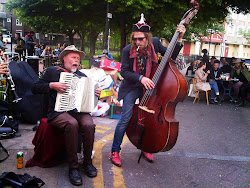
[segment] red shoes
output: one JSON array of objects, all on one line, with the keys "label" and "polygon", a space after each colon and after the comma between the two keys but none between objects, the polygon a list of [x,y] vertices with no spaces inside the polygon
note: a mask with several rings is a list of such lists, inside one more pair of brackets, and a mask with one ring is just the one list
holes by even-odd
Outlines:
[{"label": "red shoes", "polygon": [[149,153],[145,152],[142,151],[142,154],[143,156],[148,162],[153,163],[153,155]]},{"label": "red shoes", "polygon": [[[119,152],[114,152],[110,154],[110,158],[112,163],[117,166],[120,167],[121,167],[121,161],[119,156]],[[154,159],[153,161],[153,157],[152,154],[145,152],[142,151],[142,155],[148,162],[153,163]]]},{"label": "red shoes", "polygon": [[117,166],[120,167],[121,167],[121,161],[119,156],[119,152],[114,152],[110,154],[110,158],[112,163]]}]

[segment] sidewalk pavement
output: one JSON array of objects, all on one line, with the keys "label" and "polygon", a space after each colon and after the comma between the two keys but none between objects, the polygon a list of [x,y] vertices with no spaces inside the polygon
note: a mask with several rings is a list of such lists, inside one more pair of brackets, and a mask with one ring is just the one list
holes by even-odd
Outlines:
[{"label": "sidewalk pavement", "polygon": [[[118,120],[110,119],[107,117],[94,117],[94,121],[97,125],[96,129],[95,146],[96,153],[93,160],[95,165],[98,169],[98,176],[92,179],[87,177],[82,170],[83,183],[83,187],[148,187],[152,188],[157,187],[203,187],[249,187],[250,152],[249,135],[250,110],[249,105],[244,108],[236,108],[233,104],[228,101],[223,101],[222,105],[211,105],[207,106],[204,100],[192,105],[192,98],[187,98],[184,102],[177,105],[176,112],[176,119],[180,122],[178,139],[174,148],[168,152],[154,154],[155,162],[151,164],[142,159],[138,165],[137,160],[140,153],[125,137],[122,147],[121,159],[123,164],[121,168],[112,165],[109,160],[109,155],[115,128]],[[33,150],[32,139],[35,133],[31,130],[34,125],[20,124],[20,134],[23,136],[5,140],[1,140],[2,144],[9,150],[10,156],[7,160],[0,164],[0,174],[6,171],[11,171],[21,174],[26,173],[40,178],[46,183],[44,187],[55,188],[74,187],[69,183],[68,176],[68,168],[66,163],[52,168],[45,168],[35,167],[19,169],[16,168],[16,155],[18,151],[24,151],[24,163],[33,156]]]}]

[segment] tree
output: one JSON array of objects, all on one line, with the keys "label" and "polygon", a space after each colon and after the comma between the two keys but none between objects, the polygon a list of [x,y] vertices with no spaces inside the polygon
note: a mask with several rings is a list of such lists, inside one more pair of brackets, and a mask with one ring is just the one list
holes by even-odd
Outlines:
[{"label": "tree", "polygon": [[[106,1],[110,2],[110,11],[113,15],[110,24],[112,30],[119,31],[121,38],[120,51],[127,43],[128,39],[128,35],[131,31],[132,25],[139,21],[141,12],[143,12],[150,26],[151,26],[153,35],[164,37],[171,39],[182,16],[189,8],[189,2],[185,0],[108,0],[104,1],[94,0],[73,0],[69,1],[61,0],[31,0],[27,1],[13,0],[9,0],[7,4],[8,9],[12,10],[13,9],[22,22],[32,27],[40,32],[57,32],[69,34],[73,43],[73,36],[76,32],[80,35],[82,42],[82,49],[84,49],[84,40],[87,35],[91,36],[92,46],[91,48],[93,53],[95,42],[95,38],[99,32],[104,31],[106,12]],[[200,0],[200,9],[196,19],[193,24],[191,24],[184,38],[200,37],[201,33],[206,33],[208,29],[212,27],[214,23],[223,23],[229,11],[229,7],[237,12],[248,13],[250,8],[249,0]]]},{"label": "tree", "polygon": [[84,50],[84,39],[87,33],[90,31],[93,33],[93,29],[97,32],[103,31],[103,25],[101,24],[105,15],[105,2],[101,2],[96,0],[84,0],[86,1],[78,0],[65,1],[63,0],[33,0],[25,1],[13,0],[9,0],[6,7],[10,10],[14,10],[16,15],[18,16],[23,23],[33,28],[37,31],[43,33],[48,33],[53,32],[64,33],[68,35],[72,45],[74,43],[73,38],[74,34],[77,33],[80,35],[82,43],[82,50]]},{"label": "tree", "polygon": [[[137,22],[140,18],[140,13],[144,13],[148,23],[151,27],[152,33],[157,36],[165,37],[169,40],[171,39],[176,29],[176,25],[179,23],[182,16],[189,8],[189,2],[185,0],[174,0],[176,1],[168,0],[156,0],[152,1],[140,0],[127,0],[129,1],[111,0],[111,11],[117,27],[121,29],[121,50],[126,45],[127,41],[127,34],[131,32],[132,25]],[[246,0],[229,0],[231,1],[223,0],[200,0],[200,9],[194,23],[190,25],[184,38],[200,37],[201,33],[207,33],[208,29],[212,27],[214,23],[223,23],[228,13],[228,8],[230,7],[234,10],[238,12],[248,13],[250,9],[250,3]]]},{"label": "tree", "polygon": [[246,31],[248,30],[243,30],[240,32],[247,41],[248,44],[250,44],[250,30]]}]

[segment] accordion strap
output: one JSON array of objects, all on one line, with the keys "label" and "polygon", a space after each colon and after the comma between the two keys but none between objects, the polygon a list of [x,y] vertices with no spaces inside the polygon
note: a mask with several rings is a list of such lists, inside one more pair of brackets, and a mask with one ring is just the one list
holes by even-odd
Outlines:
[{"label": "accordion strap", "polygon": [[4,159],[0,159],[0,163],[4,161],[9,157],[9,153],[6,148],[5,149],[0,141],[0,149],[2,149],[7,155]]}]

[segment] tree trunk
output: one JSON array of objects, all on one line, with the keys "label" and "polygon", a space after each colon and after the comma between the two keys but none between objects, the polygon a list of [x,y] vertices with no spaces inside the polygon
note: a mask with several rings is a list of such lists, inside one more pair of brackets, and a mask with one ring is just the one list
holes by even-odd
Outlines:
[{"label": "tree trunk", "polygon": [[85,37],[86,33],[83,31],[79,31],[78,33],[80,37],[80,40],[81,50],[85,52]]},{"label": "tree trunk", "polygon": [[98,34],[95,30],[92,29],[90,33],[90,53],[89,58],[90,58],[94,57],[92,56],[95,55],[95,50],[96,42]]},{"label": "tree trunk", "polygon": [[123,14],[122,14],[120,18],[120,25],[121,39],[120,50],[120,54],[122,54],[122,51],[123,49],[126,45],[126,33],[125,18]]},{"label": "tree trunk", "polygon": [[74,45],[74,40],[73,36],[74,38],[74,34],[71,30],[71,32],[69,32],[68,37],[69,35],[69,39],[70,45]]}]

